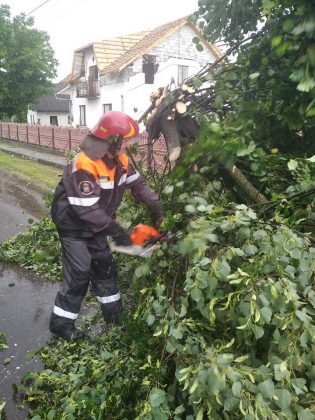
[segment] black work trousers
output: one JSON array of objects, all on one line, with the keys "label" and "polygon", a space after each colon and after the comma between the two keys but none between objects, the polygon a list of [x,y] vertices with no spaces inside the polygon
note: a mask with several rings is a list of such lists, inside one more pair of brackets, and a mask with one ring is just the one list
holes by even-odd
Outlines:
[{"label": "black work trousers", "polygon": [[80,310],[82,301],[87,292],[90,280],[96,297],[100,303],[103,316],[105,320],[110,323],[118,322],[122,309],[122,302],[118,288],[116,268],[105,234],[98,234],[91,238],[85,239],[80,239],[60,237],[62,252],[63,278],[63,284],[57,293],[50,323],[50,328],[54,330],[62,330],[66,328],[72,328]]}]

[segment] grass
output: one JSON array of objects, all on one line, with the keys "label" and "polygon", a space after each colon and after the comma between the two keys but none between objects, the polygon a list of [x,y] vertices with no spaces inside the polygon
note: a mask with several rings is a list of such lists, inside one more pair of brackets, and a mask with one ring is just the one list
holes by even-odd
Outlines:
[{"label": "grass", "polygon": [[56,187],[61,177],[63,170],[59,168],[52,166],[43,164],[27,159],[21,157],[17,157],[5,152],[0,152],[0,169],[8,173],[23,179],[28,180],[34,185],[35,184],[45,192],[48,192]]}]

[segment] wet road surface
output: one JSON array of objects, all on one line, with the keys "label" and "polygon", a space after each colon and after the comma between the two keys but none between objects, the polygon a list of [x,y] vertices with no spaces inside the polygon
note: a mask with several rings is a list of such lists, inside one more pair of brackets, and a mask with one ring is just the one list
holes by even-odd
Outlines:
[{"label": "wet road surface", "polygon": [[46,211],[44,201],[41,194],[35,191],[33,186],[18,178],[10,176],[0,168],[0,241],[7,239],[27,229],[28,219],[32,218],[32,219],[36,220],[45,214]]},{"label": "wet road surface", "polygon": [[[41,369],[42,365],[38,357],[31,359],[27,356],[28,351],[37,349],[44,345],[51,336],[47,330],[49,318],[56,292],[59,287],[58,283],[52,283],[42,280],[31,272],[17,267],[7,265],[0,262],[0,332],[5,333],[9,348],[0,352],[0,401],[5,401],[6,419],[11,420],[18,420],[27,418],[27,412],[18,409],[12,389],[12,384],[19,384],[22,376],[25,372]],[[0,170],[0,242],[26,230],[29,218],[36,220],[45,214],[46,210],[41,195],[33,190],[32,185],[26,183],[21,180],[13,178]]]},{"label": "wet road surface", "polygon": [[19,384],[22,375],[27,372],[42,369],[42,365],[38,357],[30,359],[28,356],[28,351],[37,349],[44,345],[51,336],[47,329],[51,310],[58,287],[58,283],[51,283],[34,278],[34,276],[31,272],[2,264],[0,267],[0,331],[5,333],[9,348],[0,352],[0,400],[6,401],[6,412],[8,420],[26,419],[26,413],[18,409],[13,393],[12,386],[13,383]]}]

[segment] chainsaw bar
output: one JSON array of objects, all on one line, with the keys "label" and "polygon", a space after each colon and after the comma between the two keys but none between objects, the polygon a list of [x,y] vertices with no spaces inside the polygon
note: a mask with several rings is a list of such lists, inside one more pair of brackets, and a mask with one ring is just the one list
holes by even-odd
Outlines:
[{"label": "chainsaw bar", "polygon": [[150,257],[155,249],[160,246],[159,244],[155,244],[150,246],[144,247],[138,245],[124,246],[118,246],[112,243],[111,247],[112,251],[122,253],[133,256],[139,256],[145,258]]}]

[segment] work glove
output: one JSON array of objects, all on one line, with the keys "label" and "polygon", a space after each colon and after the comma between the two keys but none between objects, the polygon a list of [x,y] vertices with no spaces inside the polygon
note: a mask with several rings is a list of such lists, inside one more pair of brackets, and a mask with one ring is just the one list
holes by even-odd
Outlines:
[{"label": "work glove", "polygon": [[155,202],[153,206],[151,206],[151,215],[154,226],[154,227],[159,228],[163,220],[163,211],[161,206],[159,202]]},{"label": "work glove", "polygon": [[116,245],[119,246],[128,246],[132,245],[132,243],[129,232],[119,224],[120,223],[115,222],[115,226],[110,235],[113,239]]}]

